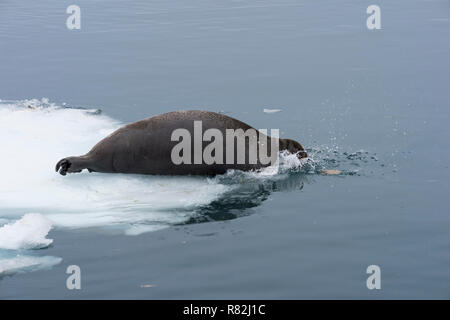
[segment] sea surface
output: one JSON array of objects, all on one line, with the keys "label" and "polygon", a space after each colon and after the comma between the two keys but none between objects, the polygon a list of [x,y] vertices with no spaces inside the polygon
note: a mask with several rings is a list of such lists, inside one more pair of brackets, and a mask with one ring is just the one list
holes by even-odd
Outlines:
[{"label": "sea surface", "polygon": [[[0,1],[0,299],[334,299],[450,299],[450,126],[450,2],[445,0],[358,1],[292,0],[178,0],[126,1],[122,0]],[[243,121],[259,129],[279,129],[281,137],[295,139],[305,146],[310,157],[301,162],[289,155],[280,155],[281,166],[257,172],[232,172],[216,177],[173,177],[91,173],[85,172],[62,177],[53,170],[57,161],[65,156],[85,154],[95,143],[126,123],[179,109],[198,109],[220,112]],[[369,30],[366,25],[367,7],[376,3],[381,9],[381,29]],[[81,8],[81,30],[71,30],[66,27],[67,7],[74,4]],[[73,264],[81,269],[81,290],[68,290],[66,269]],[[367,289],[368,266],[379,266],[381,289]],[[325,169],[342,171],[337,175],[322,174]]]}]

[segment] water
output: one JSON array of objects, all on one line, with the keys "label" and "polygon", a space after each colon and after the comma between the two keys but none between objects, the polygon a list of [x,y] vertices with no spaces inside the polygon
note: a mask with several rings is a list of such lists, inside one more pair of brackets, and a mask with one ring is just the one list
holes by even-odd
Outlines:
[{"label": "water", "polygon": [[[82,30],[68,30],[65,25],[67,3],[25,1],[0,4],[0,175],[0,298],[450,298],[449,185],[449,157],[450,9],[448,1],[379,1],[383,29],[371,31],[365,25],[367,3],[359,1],[151,1],[76,1],[82,12]],[[228,114],[258,128],[279,128],[281,136],[298,140],[307,148],[311,159],[300,164],[285,156],[279,173],[269,170],[258,173],[231,172],[222,177],[154,177],[85,173],[63,177],[53,172],[56,161],[67,155],[86,153],[93,144],[123,124],[167,111],[199,108]],[[66,289],[66,268],[74,263],[82,269],[82,290]],[[381,266],[382,290],[368,290],[366,268],[373,264]],[[321,175],[322,169],[337,169],[343,172],[337,176]]]}]

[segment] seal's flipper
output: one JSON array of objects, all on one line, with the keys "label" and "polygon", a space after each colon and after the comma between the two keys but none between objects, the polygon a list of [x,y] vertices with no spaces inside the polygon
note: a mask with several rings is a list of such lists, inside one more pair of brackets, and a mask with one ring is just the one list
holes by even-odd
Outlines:
[{"label": "seal's flipper", "polygon": [[85,156],[82,156],[78,157],[69,157],[61,159],[56,165],[55,170],[57,173],[58,171],[61,175],[65,175],[68,173],[75,173],[80,172],[84,169],[86,169],[89,164],[89,160],[90,159]]},{"label": "seal's flipper", "polygon": [[66,158],[65,158],[63,159],[62,159],[56,164],[55,171],[60,173],[62,175],[66,175],[67,172],[71,165],[70,161]]}]

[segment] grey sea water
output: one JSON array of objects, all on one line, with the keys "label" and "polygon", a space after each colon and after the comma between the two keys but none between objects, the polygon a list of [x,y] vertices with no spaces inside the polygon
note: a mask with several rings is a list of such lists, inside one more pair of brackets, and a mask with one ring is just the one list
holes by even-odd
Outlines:
[{"label": "grey sea water", "polygon": [[[0,226],[1,299],[98,298],[152,299],[245,298],[295,299],[300,298],[339,298],[386,299],[450,298],[449,129],[450,117],[450,3],[444,0],[376,1],[381,9],[381,30],[368,30],[366,9],[373,1],[254,0],[124,1],[0,1]],[[296,139],[306,147],[313,160],[301,168],[289,166],[276,175],[234,173],[215,178],[115,176],[85,173],[62,178],[53,171],[55,162],[63,156],[86,152],[94,143],[120,125],[165,112],[181,109],[200,109],[222,112],[259,128],[279,128],[282,137]],[[66,267],[78,264],[82,275],[82,290],[66,289]],[[66,8],[73,3],[81,7],[81,30],[66,29]],[[366,268],[377,264],[381,270],[381,290],[368,290]],[[342,170],[342,175],[330,176],[319,174],[323,168]],[[281,109],[269,114],[263,109]],[[47,247],[45,236],[54,241]]]}]

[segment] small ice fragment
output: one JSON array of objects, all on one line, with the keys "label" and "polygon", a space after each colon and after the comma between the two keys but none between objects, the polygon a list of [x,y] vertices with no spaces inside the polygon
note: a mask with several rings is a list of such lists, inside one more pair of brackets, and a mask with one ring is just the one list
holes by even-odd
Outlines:
[{"label": "small ice fragment", "polygon": [[266,113],[270,114],[280,112],[283,110],[279,109],[268,109],[264,108],[263,111],[265,113]]},{"label": "small ice fragment", "polygon": [[341,171],[340,170],[336,170],[330,169],[332,170],[322,170],[322,174],[333,175],[337,175],[341,174]]}]

